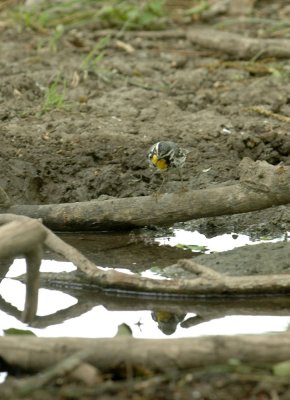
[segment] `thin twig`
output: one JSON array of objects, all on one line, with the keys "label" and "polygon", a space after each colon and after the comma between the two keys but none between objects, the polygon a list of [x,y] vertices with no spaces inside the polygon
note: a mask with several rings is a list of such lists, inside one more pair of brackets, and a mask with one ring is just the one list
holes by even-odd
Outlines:
[{"label": "thin twig", "polygon": [[252,106],[252,107],[243,108],[243,111],[248,112],[254,112],[264,116],[270,117],[283,122],[290,123],[290,117],[288,117],[284,115],[276,113],[273,113],[272,111],[265,109],[261,107],[256,106]]},{"label": "thin twig", "polygon": [[222,275],[219,273],[203,265],[197,263],[191,260],[183,259],[185,260],[181,260],[178,262],[178,266],[197,275],[207,279],[221,279]]},{"label": "thin twig", "polygon": [[26,396],[30,394],[36,390],[43,387],[52,381],[59,377],[67,374],[71,371],[78,367],[82,362],[88,358],[91,353],[91,350],[87,349],[86,350],[82,350],[75,353],[54,365],[46,370],[35,375],[35,376],[18,381],[16,387],[16,393],[19,395]]}]

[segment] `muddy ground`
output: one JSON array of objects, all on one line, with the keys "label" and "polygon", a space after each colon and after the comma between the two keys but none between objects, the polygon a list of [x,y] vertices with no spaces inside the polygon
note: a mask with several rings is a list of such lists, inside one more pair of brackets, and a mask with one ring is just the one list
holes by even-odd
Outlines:
[{"label": "muddy ground", "polygon": [[[106,196],[123,197],[148,195],[158,188],[162,178],[153,175],[147,164],[146,153],[151,145],[160,140],[174,140],[190,151],[183,172],[186,187],[193,189],[205,188],[215,185],[234,183],[238,178],[238,166],[241,159],[246,156],[276,164],[281,163],[290,164],[290,148],[289,123],[245,111],[246,107],[259,106],[290,117],[289,97],[290,83],[286,72],[279,74],[277,66],[285,66],[285,60],[265,59],[258,60],[260,64],[270,66],[274,63],[273,72],[250,72],[238,62],[230,67],[224,61],[237,61],[224,54],[195,46],[182,36],[161,39],[132,32],[125,33],[120,40],[133,48],[131,52],[125,49],[112,37],[102,48],[102,57],[96,62],[84,64],[88,54],[102,36],[95,25],[70,30],[52,46],[48,35],[11,22],[4,7],[1,18],[0,69],[1,78],[0,85],[0,183],[14,203],[37,204],[84,201]],[[214,234],[218,228],[228,231],[257,230],[264,234],[289,230],[288,208],[282,207],[271,210],[226,218],[214,218],[192,222],[192,227]],[[258,1],[252,15],[258,18],[287,18],[287,9],[283,2],[268,2]],[[245,23],[229,24],[229,31],[255,36],[271,36],[265,25]],[[49,85],[56,81],[59,95],[65,94],[64,105],[48,108],[46,98]],[[175,29],[187,29],[198,24],[213,27],[228,16],[224,16],[207,21],[188,21]],[[164,190],[170,192],[178,190],[181,184],[178,174],[171,173]]]},{"label": "muddy ground", "polygon": [[[157,189],[161,181],[148,167],[146,152],[153,143],[162,140],[173,140],[190,151],[183,172],[184,184],[190,189],[207,188],[214,185],[231,184],[238,180],[238,164],[244,156],[276,165],[281,162],[290,166],[290,146],[289,123],[247,111],[246,107],[257,106],[290,117],[290,83],[286,60],[265,59],[258,57],[257,65],[268,67],[255,70],[241,66],[240,61],[219,52],[194,45],[183,35],[162,38],[137,32],[124,32],[117,41],[114,35],[110,38],[99,32],[99,26],[90,24],[69,30],[57,41],[51,41],[51,31],[43,32],[15,22],[5,6],[0,11],[0,184],[15,204],[41,204],[86,201],[104,196],[124,197],[149,195]],[[272,398],[289,399],[286,388],[253,382],[241,383],[239,379],[218,374],[213,376],[211,390],[207,384],[208,375],[202,376],[193,391],[191,381],[177,376],[175,386],[166,385],[147,393],[132,392],[131,399],[148,398],[211,399],[254,398],[265,399]],[[248,214],[191,221],[181,225],[191,229],[196,229],[211,236],[221,232],[246,232],[255,237],[262,235],[279,235],[290,230],[289,207],[284,206]],[[283,1],[256,1],[249,18],[242,21],[235,15],[222,14],[207,20],[186,18],[169,24],[169,28],[178,32],[200,25],[209,26],[235,19],[235,23],[225,26],[228,31],[255,37],[280,37],[288,32],[270,30],[269,20],[286,21],[289,15],[289,6]],[[64,103],[57,106],[49,105],[48,92],[56,81],[58,94],[64,96]],[[101,57],[92,62],[87,62],[87,55],[104,35],[108,39],[100,47]],[[177,174],[171,173],[164,189],[170,192],[179,190],[182,184]],[[121,389],[119,398],[129,398]],[[103,398],[112,398],[105,394]]]}]

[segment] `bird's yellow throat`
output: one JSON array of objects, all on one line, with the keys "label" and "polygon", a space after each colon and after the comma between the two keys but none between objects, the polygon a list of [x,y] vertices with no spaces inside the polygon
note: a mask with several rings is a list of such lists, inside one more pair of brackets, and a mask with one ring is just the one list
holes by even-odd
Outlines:
[{"label": "bird's yellow throat", "polygon": [[161,170],[164,170],[168,168],[168,165],[165,159],[158,159],[157,155],[155,153],[152,157],[151,162],[152,160],[153,165],[156,165],[154,166]]}]

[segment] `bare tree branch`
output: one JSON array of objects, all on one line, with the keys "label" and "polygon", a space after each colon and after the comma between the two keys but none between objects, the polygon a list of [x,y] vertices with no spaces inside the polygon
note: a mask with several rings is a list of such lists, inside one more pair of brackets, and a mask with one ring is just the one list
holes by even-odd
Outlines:
[{"label": "bare tree branch", "polygon": [[290,40],[281,38],[277,39],[271,39],[249,38],[235,33],[206,28],[193,28],[188,31],[187,36],[190,41],[195,44],[218,51],[220,51],[234,56],[240,59],[248,59],[261,55],[264,57],[289,58],[290,54]]}]

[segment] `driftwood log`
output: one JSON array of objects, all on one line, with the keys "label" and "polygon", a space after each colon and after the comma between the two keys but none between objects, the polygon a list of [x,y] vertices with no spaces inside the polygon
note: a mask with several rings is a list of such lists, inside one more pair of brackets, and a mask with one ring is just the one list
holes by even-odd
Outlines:
[{"label": "driftwood log", "polygon": [[248,59],[260,56],[266,57],[285,58],[290,58],[290,40],[281,38],[277,39],[276,38],[270,39],[250,38],[231,32],[227,32],[214,29],[202,28],[192,28],[187,33],[187,38],[193,43],[214,50],[223,52],[234,56],[239,59]]},{"label": "driftwood log", "polygon": [[7,364],[24,370],[39,371],[49,367],[77,352],[89,350],[89,356],[86,361],[102,370],[109,370],[123,366],[125,363],[137,366],[143,366],[158,371],[166,370],[170,368],[176,368],[183,369],[225,363],[234,358],[250,364],[269,363],[276,363],[290,359],[290,333],[259,335],[215,336],[196,338],[155,340],[135,339],[131,337],[116,337],[111,339],[61,338],[40,338],[29,336],[23,336],[20,341],[18,337],[9,336],[0,338],[0,356]]},{"label": "driftwood log", "polygon": [[235,185],[192,191],[185,191],[181,193],[171,193],[161,194],[157,197],[150,196],[116,199],[110,199],[103,201],[95,201],[60,204],[36,205],[14,205],[8,208],[0,208],[0,213],[10,213],[20,215],[25,215],[32,218],[41,218],[44,224],[52,229],[59,231],[88,231],[124,229],[154,225],[166,225],[197,218],[242,213],[259,210],[278,205],[290,203],[290,167],[278,166],[273,166],[264,161],[255,162],[245,157],[240,164],[240,183]]}]

